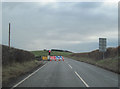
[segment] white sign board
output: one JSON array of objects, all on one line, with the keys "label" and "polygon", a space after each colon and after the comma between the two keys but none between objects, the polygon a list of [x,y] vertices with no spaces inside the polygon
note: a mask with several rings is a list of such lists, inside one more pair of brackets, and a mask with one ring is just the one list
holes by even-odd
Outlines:
[{"label": "white sign board", "polygon": [[99,38],[99,51],[102,52],[106,52],[106,38]]}]

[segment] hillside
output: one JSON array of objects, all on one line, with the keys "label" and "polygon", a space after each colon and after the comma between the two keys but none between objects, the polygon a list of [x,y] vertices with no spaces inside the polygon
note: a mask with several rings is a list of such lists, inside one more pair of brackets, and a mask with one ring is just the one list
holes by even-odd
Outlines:
[{"label": "hillside", "polygon": [[120,57],[120,45],[119,47],[113,48],[114,47],[108,48],[107,47],[107,51],[105,53],[105,57],[103,60],[103,55],[100,51],[99,53],[99,50],[95,50],[91,52],[83,53],[74,53],[66,56],[68,57],[78,61],[89,63],[103,68],[110,70],[117,73],[120,73],[120,68],[118,68],[119,66],[118,62],[119,64],[120,62],[118,60]]},{"label": "hillside", "polygon": [[[91,52],[81,53],[74,53],[68,56],[71,56],[74,57],[72,56],[77,57],[87,57],[97,60],[101,60],[103,57],[103,53],[101,52],[98,51],[100,50],[95,50]],[[113,58],[117,56],[118,56],[118,50],[120,53],[120,46],[115,48],[111,47],[106,49],[108,50],[104,53],[104,57],[107,58]],[[120,54],[119,53],[119,55],[120,55]]]},{"label": "hillside", "polygon": [[38,62],[40,61],[35,60],[35,58],[34,54],[28,51],[23,50],[14,48],[13,47],[9,48],[8,46],[2,45],[2,85],[7,87],[11,81],[16,80],[17,77],[18,79],[18,77],[27,73],[30,71],[31,71],[36,68],[43,65],[43,62]]}]

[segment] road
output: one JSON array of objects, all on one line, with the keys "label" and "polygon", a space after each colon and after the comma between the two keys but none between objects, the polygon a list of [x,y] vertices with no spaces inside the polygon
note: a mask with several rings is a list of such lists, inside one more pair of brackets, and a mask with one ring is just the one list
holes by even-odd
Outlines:
[{"label": "road", "polygon": [[81,62],[76,61],[71,59],[65,58],[65,60],[63,61],[51,61],[46,64],[41,68],[39,69],[34,73],[14,86],[15,87],[117,87],[118,85],[118,76],[117,74],[106,70],[89,64]]}]

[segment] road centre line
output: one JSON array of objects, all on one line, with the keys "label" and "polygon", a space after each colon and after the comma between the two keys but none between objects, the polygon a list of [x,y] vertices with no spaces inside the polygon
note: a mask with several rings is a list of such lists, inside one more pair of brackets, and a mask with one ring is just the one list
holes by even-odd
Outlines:
[{"label": "road centre line", "polygon": [[11,89],[13,89],[22,83],[29,78],[36,73],[42,68],[48,64],[47,62],[46,64],[41,67],[34,72],[29,75],[25,78],[13,86]]},{"label": "road centre line", "polygon": [[87,87],[89,87],[89,85],[83,80],[79,74],[75,71],[75,73],[78,77],[85,85]]},{"label": "road centre line", "polygon": [[71,69],[72,69],[72,66],[69,64],[68,64]]}]

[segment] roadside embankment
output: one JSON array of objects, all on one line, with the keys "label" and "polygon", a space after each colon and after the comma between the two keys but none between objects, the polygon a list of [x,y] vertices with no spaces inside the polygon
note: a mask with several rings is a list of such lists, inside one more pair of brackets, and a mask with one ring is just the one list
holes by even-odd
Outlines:
[{"label": "roadside embankment", "polygon": [[43,63],[44,62],[35,60],[35,57],[33,53],[26,51],[14,48],[10,48],[6,46],[3,45],[2,48],[2,83],[3,87],[10,83],[12,80],[17,78],[22,75],[23,75],[36,68],[43,65]]},{"label": "roadside embankment", "polygon": [[103,56],[101,52],[98,51],[100,50],[95,50],[91,52],[83,53],[74,53],[70,55],[66,56],[68,57],[78,61],[84,62],[94,65],[98,66],[111,71],[118,73],[120,73],[120,70],[119,65],[120,61],[117,59],[120,59],[119,51],[120,53],[119,49],[120,51],[120,45],[119,47],[113,48],[108,48],[106,52],[105,53],[105,57],[103,60],[102,57]]}]

